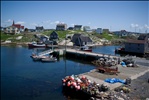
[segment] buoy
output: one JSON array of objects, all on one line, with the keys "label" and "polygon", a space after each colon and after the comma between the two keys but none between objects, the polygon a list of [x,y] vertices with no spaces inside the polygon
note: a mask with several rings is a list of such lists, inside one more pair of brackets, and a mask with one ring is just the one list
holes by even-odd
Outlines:
[{"label": "buoy", "polygon": [[83,79],[87,78],[83,75],[82,78]]},{"label": "buoy", "polygon": [[71,83],[74,85],[72,86],[76,86],[76,82]]},{"label": "buoy", "polygon": [[64,78],[63,80],[64,84],[66,81]]},{"label": "buoy", "polygon": [[69,81],[67,84],[68,87],[71,85]]},{"label": "buoy", "polygon": [[75,87],[77,90],[77,85]]},{"label": "buoy", "polygon": [[80,90],[80,86],[77,86],[77,90]]}]

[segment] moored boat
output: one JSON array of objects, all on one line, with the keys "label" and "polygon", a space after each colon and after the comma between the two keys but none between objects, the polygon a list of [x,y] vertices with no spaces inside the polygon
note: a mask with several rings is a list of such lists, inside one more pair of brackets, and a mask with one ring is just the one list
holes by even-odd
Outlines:
[{"label": "moored boat", "polygon": [[83,51],[92,52],[92,49],[91,49],[87,46],[86,45],[79,48],[81,49],[79,50]]},{"label": "moored boat", "polygon": [[125,48],[124,47],[120,47],[120,48],[115,49],[115,53],[124,53],[125,52]]},{"label": "moored boat", "polygon": [[57,61],[57,58],[52,56],[44,58],[42,58],[41,61],[44,62],[53,62]]},{"label": "moored boat", "polygon": [[41,47],[46,47],[46,44],[38,42],[30,42],[32,43],[28,43],[28,47],[30,48]]},{"label": "moored boat", "polygon": [[39,56],[35,54],[32,54],[31,56],[34,61],[40,61],[42,59],[47,58],[47,56]]}]

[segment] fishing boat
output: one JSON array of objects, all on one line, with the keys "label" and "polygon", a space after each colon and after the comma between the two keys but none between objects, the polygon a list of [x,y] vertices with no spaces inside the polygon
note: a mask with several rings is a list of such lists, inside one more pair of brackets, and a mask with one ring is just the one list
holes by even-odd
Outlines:
[{"label": "fishing boat", "polygon": [[92,48],[91,50],[88,46],[84,45],[85,46],[81,46],[80,49],[82,51],[92,52]]},{"label": "fishing boat", "polygon": [[41,42],[30,42],[32,43],[28,43],[28,47],[30,48],[41,47],[46,47],[46,44],[45,44]]},{"label": "fishing boat", "polygon": [[52,56],[52,54],[50,57],[42,58],[41,61],[44,62],[53,62],[57,61],[57,58]]},{"label": "fishing boat", "polygon": [[115,53],[125,53],[125,48],[123,47],[118,47],[120,48],[115,48]]}]

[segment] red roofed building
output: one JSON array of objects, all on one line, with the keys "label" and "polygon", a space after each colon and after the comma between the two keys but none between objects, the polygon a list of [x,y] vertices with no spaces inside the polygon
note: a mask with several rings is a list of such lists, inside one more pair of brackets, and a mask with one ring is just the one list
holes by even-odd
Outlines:
[{"label": "red roofed building", "polygon": [[14,20],[12,26],[14,26],[18,28],[20,32],[24,31],[24,26],[21,26],[21,24],[16,24],[15,25]]}]

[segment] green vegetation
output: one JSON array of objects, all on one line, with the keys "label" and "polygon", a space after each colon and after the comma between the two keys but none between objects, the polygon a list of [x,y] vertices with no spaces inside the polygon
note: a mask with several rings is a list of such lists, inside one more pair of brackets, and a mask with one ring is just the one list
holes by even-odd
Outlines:
[{"label": "green vegetation", "polygon": [[[72,34],[80,32],[84,32],[82,31],[73,31],[68,30],[64,31],[56,31],[60,39],[63,39],[67,36],[65,35]],[[41,34],[43,34],[49,36],[50,36],[50,34],[55,30],[50,30],[52,31],[46,31]]]},{"label": "green vegetation", "polygon": [[[9,34],[6,34],[2,32],[0,33],[1,35],[1,41],[11,40],[13,42],[28,42],[33,41],[31,40],[36,38],[32,35],[34,34],[17,34],[13,35]],[[19,36],[23,36],[22,39],[19,40],[15,39]]]},{"label": "green vegetation", "polygon": [[[88,33],[81,31],[67,30],[65,31],[56,31],[58,34],[60,40],[61,40],[65,39],[66,35],[71,34],[79,33],[84,34],[90,37],[91,39],[96,40],[104,38],[111,41],[114,40],[119,39],[119,37],[115,35],[106,33],[100,34],[94,32],[90,33]],[[10,40],[13,42],[30,42],[34,40],[36,41],[37,40],[34,36],[35,33],[24,33],[12,35],[3,33],[2,31],[1,33],[1,41]],[[41,34],[45,35],[50,36],[50,34],[55,30],[51,30],[49,31],[45,31],[42,33]],[[15,39],[19,36],[23,36],[22,39],[19,40]]]},{"label": "green vegetation", "polygon": [[116,35],[105,33],[100,34],[96,33],[93,34],[99,38],[104,38],[111,41],[112,40],[120,38]]}]

